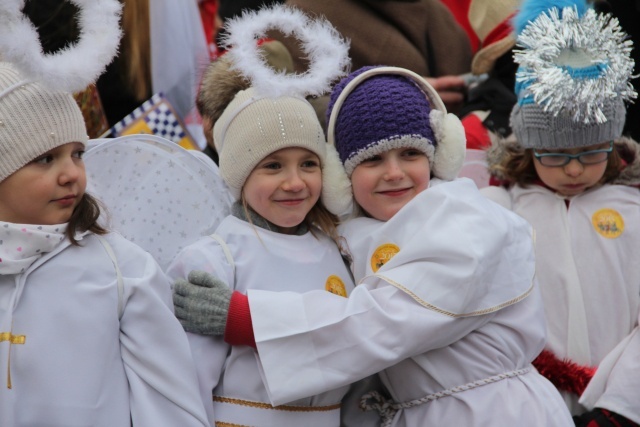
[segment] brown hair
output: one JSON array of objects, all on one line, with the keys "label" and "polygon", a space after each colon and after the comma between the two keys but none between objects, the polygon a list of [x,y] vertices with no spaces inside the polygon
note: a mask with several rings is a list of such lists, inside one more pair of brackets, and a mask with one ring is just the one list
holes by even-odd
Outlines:
[{"label": "brown hair", "polygon": [[85,193],[79,203],[74,210],[68,224],[66,232],[66,236],[74,246],[80,246],[79,242],[75,239],[76,232],[90,231],[99,235],[103,235],[107,233],[107,230],[97,223],[100,215],[101,206],[99,202],[89,194]]},{"label": "brown hair", "polygon": [[[525,187],[539,180],[534,164],[535,159],[533,153],[533,149],[525,149],[519,144],[513,143],[503,145],[504,152],[499,162],[490,164],[489,169],[491,175],[496,177],[504,183],[508,185],[513,185],[517,184]],[[614,149],[609,156],[604,174],[599,183],[604,184],[613,181],[619,176],[622,166],[622,162],[614,144]]]},{"label": "brown hair", "polygon": [[124,4],[122,16],[123,38],[121,44],[123,60],[121,63],[126,74],[133,95],[138,101],[142,101],[146,100],[151,92],[151,61],[149,0],[129,0],[125,1],[121,0]]}]

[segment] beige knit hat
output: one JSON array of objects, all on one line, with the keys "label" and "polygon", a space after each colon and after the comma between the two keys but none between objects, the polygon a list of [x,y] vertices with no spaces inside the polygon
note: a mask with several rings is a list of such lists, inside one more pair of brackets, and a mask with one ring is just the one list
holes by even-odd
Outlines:
[{"label": "beige knit hat", "polygon": [[468,18],[471,26],[481,43],[479,50],[474,56],[472,62],[472,73],[478,75],[491,71],[496,60],[515,46],[515,35],[510,21],[520,4],[520,0],[472,0],[469,5]]},{"label": "beige knit hat", "polygon": [[84,121],[81,111],[70,93],[49,90],[41,84],[24,78],[13,65],[0,61],[0,182],[40,155],[61,145],[71,142],[87,143],[88,138]]},{"label": "beige knit hat", "polygon": [[259,96],[254,88],[249,88],[238,93],[214,125],[214,142],[220,157],[220,173],[236,199],[240,198],[241,190],[250,173],[261,160],[273,152],[290,147],[304,148],[316,154],[324,166],[326,151],[326,144],[323,131],[312,106],[304,98],[289,96],[275,98]]}]

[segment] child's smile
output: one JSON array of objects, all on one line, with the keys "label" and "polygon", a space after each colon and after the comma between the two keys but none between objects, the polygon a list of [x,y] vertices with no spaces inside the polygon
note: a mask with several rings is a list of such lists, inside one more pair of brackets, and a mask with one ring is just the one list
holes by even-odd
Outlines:
[{"label": "child's smile", "polygon": [[429,160],[425,154],[418,150],[411,148],[401,148],[390,150],[366,160],[358,165],[354,170],[351,179],[354,195],[357,202],[371,217],[384,221],[389,219],[418,194],[429,186],[430,174]]}]

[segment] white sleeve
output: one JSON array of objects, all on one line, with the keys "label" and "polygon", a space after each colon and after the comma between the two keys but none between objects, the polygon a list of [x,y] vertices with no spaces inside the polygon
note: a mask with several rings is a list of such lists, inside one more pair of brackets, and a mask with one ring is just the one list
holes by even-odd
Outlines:
[{"label": "white sleeve", "polygon": [[502,187],[494,186],[488,186],[479,190],[484,196],[493,201],[499,204],[507,209],[512,210],[512,204],[510,195],[508,191]]},{"label": "white sleeve", "polygon": [[200,270],[209,273],[226,282],[229,286],[233,288],[234,282],[234,268],[230,263],[226,253],[219,243],[211,237],[205,237],[181,250],[172,261],[168,267],[166,272],[169,278],[173,281],[179,278],[187,279],[189,273],[193,270]]},{"label": "white sleeve", "polygon": [[[208,418],[211,425],[215,425],[215,418],[213,410],[212,392],[218,384],[223,371],[225,363],[230,347],[221,337],[208,336],[199,334],[187,333],[191,350],[197,373],[201,398],[204,403]],[[198,241],[182,250],[176,257],[168,268],[167,273],[172,280],[179,278],[186,279],[190,271],[195,270],[205,271],[217,277],[233,287],[234,281],[234,272],[223,249],[214,239],[208,237]]]},{"label": "white sleeve", "polygon": [[[171,293],[169,283],[157,264],[149,254],[127,251],[126,257],[118,257],[123,272],[125,301],[123,315],[120,322],[120,331],[121,352],[130,389],[132,425],[143,426],[161,425],[190,426],[207,426],[208,422],[198,387],[198,381],[186,334],[173,314]],[[135,277],[127,277],[127,264],[136,264],[138,269],[143,264],[142,274]]]},{"label": "white sleeve", "polygon": [[[600,364],[594,376],[580,399],[580,403],[591,410],[596,407],[610,410],[640,424],[640,405],[638,405],[638,396],[640,396],[640,329],[637,325],[630,335],[621,342],[610,352]],[[640,322],[640,315],[638,321]]]},{"label": "white sleeve", "polygon": [[390,367],[407,358],[449,345],[491,320],[492,315],[457,318],[447,316],[425,308],[404,292],[392,286],[369,289],[363,284],[356,287],[348,299],[323,291],[312,291],[304,294],[250,290],[248,294],[262,377],[273,405],[279,405],[306,396],[314,395],[352,383]]}]

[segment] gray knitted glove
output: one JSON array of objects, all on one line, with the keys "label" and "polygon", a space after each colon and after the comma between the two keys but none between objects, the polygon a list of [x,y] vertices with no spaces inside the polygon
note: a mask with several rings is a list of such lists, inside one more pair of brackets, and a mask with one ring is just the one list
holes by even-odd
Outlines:
[{"label": "gray knitted glove", "polygon": [[174,284],[173,303],[174,301],[175,314],[186,331],[207,335],[223,336],[224,334],[232,291],[226,283],[209,273],[202,271],[194,270],[189,273],[188,280],[178,279]]}]

